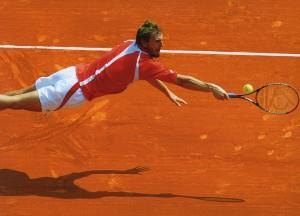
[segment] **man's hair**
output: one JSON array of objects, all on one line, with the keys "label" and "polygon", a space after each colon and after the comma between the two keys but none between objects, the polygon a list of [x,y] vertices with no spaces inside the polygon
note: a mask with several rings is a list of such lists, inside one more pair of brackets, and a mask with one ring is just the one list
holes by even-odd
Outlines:
[{"label": "man's hair", "polygon": [[141,40],[148,42],[152,35],[155,35],[161,33],[161,28],[155,23],[148,20],[146,20],[142,26],[140,26],[137,32],[136,37],[136,41],[139,45],[141,42]]}]

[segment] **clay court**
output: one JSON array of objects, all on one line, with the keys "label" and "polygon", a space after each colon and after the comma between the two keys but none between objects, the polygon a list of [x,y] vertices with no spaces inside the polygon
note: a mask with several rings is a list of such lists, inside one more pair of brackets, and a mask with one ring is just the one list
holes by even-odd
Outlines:
[{"label": "clay court", "polygon": [[[78,108],[61,110],[50,114],[46,114],[7,110],[0,112],[0,216],[75,216],[79,215],[142,216],[150,215],[191,216],[199,215],[214,216],[295,216],[300,214],[300,109],[288,115],[271,115],[244,101],[237,100],[217,101],[209,94],[186,90],[170,84],[168,86],[189,103],[179,108],[145,81],[139,81],[120,94],[105,96]],[[1,0],[0,5],[0,45],[15,45],[110,48],[125,40],[135,37],[136,29],[148,18],[160,24],[164,32],[164,50],[198,50],[267,53],[300,53],[300,27],[299,22],[300,2],[296,0],[213,0],[155,1],[80,0],[50,1],[46,3],[39,0]],[[160,59],[162,63],[180,73],[193,75],[202,80],[218,83],[228,91],[241,92],[244,83],[250,83],[257,87],[270,82],[286,82],[300,90],[300,57],[182,54],[162,53]],[[39,76],[45,76],[65,67],[83,62],[89,62],[101,56],[104,52],[31,49],[12,49],[0,48],[0,93],[31,85]],[[128,170],[138,166],[149,167],[140,175],[132,174]]]}]

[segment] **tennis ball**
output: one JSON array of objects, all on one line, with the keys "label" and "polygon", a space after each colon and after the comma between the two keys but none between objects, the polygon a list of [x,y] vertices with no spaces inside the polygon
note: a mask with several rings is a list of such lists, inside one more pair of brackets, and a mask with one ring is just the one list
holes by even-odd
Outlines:
[{"label": "tennis ball", "polygon": [[250,84],[245,84],[243,87],[243,91],[246,93],[250,93],[254,91],[253,86]]}]

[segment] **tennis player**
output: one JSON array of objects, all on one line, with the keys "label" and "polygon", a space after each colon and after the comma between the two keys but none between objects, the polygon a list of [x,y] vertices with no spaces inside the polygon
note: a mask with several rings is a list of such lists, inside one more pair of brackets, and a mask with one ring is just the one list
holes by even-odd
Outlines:
[{"label": "tennis player", "polygon": [[26,110],[31,111],[46,112],[58,110],[64,107],[72,107],[105,95],[119,93],[125,90],[127,86],[138,80],[145,80],[165,94],[170,100],[179,106],[187,102],[175,94],[163,83],[165,82],[172,83],[187,88],[207,92],[212,92],[215,97],[222,100],[228,98],[226,91],[217,85],[199,80],[191,76],[179,74],[172,70],[165,67],[157,61],[162,47],[163,35],[160,27],[156,24],[150,21],[146,21],[138,30],[136,36],[136,40],[129,40],[122,43],[93,62],[88,64],[81,64],[63,69],[47,77],[40,77],[32,86],[19,90],[10,92],[0,95],[0,110],[7,109]]}]

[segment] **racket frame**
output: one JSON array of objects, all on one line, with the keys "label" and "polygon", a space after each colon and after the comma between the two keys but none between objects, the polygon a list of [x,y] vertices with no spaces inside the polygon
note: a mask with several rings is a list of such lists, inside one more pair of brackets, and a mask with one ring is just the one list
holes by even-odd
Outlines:
[{"label": "racket frame", "polygon": [[[299,94],[296,89],[292,86],[288,84],[284,83],[270,83],[265,85],[264,85],[257,89],[249,93],[244,94],[228,93],[229,98],[232,99],[236,98],[243,99],[250,102],[258,107],[262,110],[269,113],[273,114],[282,115],[290,113],[297,109],[297,108],[299,104]],[[257,101],[257,97],[260,90],[269,86],[273,86],[271,85],[283,85],[288,87],[292,89],[296,94],[298,99],[297,103],[293,109],[287,112],[278,113],[272,112],[269,111],[260,106],[260,105]],[[252,99],[247,97],[248,96],[254,94],[255,92],[255,100]]]}]

